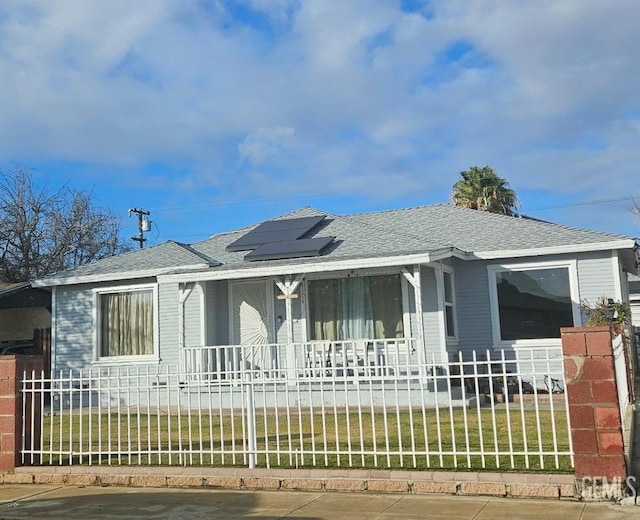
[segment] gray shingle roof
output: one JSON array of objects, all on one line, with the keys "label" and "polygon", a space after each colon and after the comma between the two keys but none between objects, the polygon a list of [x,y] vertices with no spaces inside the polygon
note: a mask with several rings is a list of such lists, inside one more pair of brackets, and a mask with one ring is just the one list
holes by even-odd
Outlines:
[{"label": "gray shingle roof", "polygon": [[624,236],[569,227],[531,219],[498,215],[444,204],[412,208],[338,216],[307,207],[276,218],[292,218],[327,214],[327,219],[314,231],[313,236],[336,236],[335,242],[321,257],[287,260],[248,262],[244,260],[245,252],[227,252],[226,246],[257,226],[250,226],[239,230],[217,234],[208,239],[189,246],[172,242],[106,259],[69,271],[56,274],[50,279],[59,281],[99,276],[114,276],[120,273],[144,272],[150,274],[208,269],[219,270],[249,269],[270,266],[325,262],[336,260],[397,256],[438,251],[446,249],[457,250],[462,254],[491,253],[573,247],[584,249],[595,248],[622,241],[628,244],[634,239]]},{"label": "gray shingle roof", "polygon": [[160,272],[167,272],[175,269],[196,268],[203,268],[219,264],[219,262],[203,253],[195,250],[190,246],[172,241],[168,241],[162,244],[139,250],[134,250],[115,256],[110,257],[73,269],[59,272],[49,277],[50,280],[115,275],[129,273],[147,273],[152,276]]},{"label": "gray shingle roof", "polygon": [[513,250],[548,248],[570,245],[610,242],[630,238],[625,236],[570,227],[527,218],[517,218],[469,209],[445,204],[356,215],[351,218],[360,219],[372,224],[392,229],[400,229],[423,240],[427,239],[441,245],[450,245],[466,252]]}]

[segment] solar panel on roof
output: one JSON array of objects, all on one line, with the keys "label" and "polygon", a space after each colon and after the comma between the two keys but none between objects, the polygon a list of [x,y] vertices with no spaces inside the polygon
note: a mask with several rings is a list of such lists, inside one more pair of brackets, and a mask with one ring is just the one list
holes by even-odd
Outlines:
[{"label": "solar panel on roof", "polygon": [[287,219],[272,220],[264,222],[256,229],[260,228],[265,231],[278,231],[292,229],[309,229],[321,222],[326,218],[326,215],[317,215],[319,216],[302,217]]},{"label": "solar panel on roof", "polygon": [[261,224],[226,247],[227,251],[244,251],[254,249],[264,244],[275,242],[279,242],[292,241],[298,239],[310,231],[325,219],[326,215],[305,217],[267,221]]},{"label": "solar panel on roof", "polygon": [[288,259],[318,256],[322,250],[332,242],[335,237],[317,237],[319,238],[303,239],[268,243],[261,246],[246,255],[244,259],[248,261]]}]

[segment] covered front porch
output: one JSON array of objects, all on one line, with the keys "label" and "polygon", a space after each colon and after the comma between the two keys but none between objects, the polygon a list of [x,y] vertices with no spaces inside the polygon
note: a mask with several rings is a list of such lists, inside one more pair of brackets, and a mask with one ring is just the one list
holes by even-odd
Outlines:
[{"label": "covered front porch", "polygon": [[253,278],[179,282],[178,296],[179,360],[181,370],[193,381],[236,379],[249,369],[253,377],[290,380],[333,379],[367,380],[414,373],[427,363],[448,362],[447,341],[455,326],[453,307],[446,305],[453,295],[452,276],[445,276],[445,267],[436,264],[405,267],[351,270]]}]

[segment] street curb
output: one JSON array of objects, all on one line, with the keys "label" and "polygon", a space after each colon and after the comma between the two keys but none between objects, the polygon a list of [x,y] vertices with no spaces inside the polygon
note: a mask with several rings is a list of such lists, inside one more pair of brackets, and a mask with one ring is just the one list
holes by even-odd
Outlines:
[{"label": "street curb", "polygon": [[130,487],[231,489],[240,490],[280,490],[409,494],[416,495],[433,494],[574,500],[579,498],[576,489],[574,476],[565,474],[543,474],[424,471],[347,470],[294,469],[196,468],[150,466],[125,467],[100,466],[25,467],[16,468],[15,472],[0,474],[0,484],[51,484],[85,486],[126,486]]}]

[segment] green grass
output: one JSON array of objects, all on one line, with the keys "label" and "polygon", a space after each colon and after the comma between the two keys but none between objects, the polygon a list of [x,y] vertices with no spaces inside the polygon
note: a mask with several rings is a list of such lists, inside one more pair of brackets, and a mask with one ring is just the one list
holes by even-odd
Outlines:
[{"label": "green grass", "polygon": [[[570,455],[556,456],[545,454],[554,451],[569,452],[569,445],[566,416],[556,409],[555,426],[549,410],[516,410],[496,409],[495,422],[489,408],[482,408],[478,414],[477,410],[440,410],[404,410],[384,413],[380,411],[323,413],[318,408],[291,415],[289,423],[285,414],[256,413],[257,466],[285,467],[325,467],[485,470],[572,471]],[[118,420],[105,414],[57,415],[46,417],[42,428],[43,454],[41,460],[43,464],[95,464],[156,465],[160,464],[217,466],[224,465],[246,465],[244,433],[246,425],[240,415],[199,414],[193,411],[189,414],[160,415],[131,412]],[[522,453],[514,455],[496,455],[496,451]],[[553,445],[553,428],[557,434],[557,447]],[[465,439],[465,418],[469,435]]]}]

